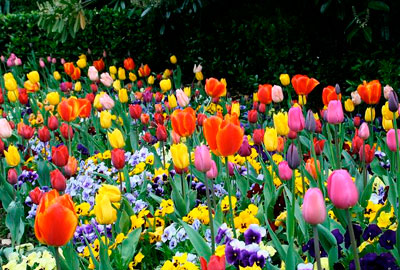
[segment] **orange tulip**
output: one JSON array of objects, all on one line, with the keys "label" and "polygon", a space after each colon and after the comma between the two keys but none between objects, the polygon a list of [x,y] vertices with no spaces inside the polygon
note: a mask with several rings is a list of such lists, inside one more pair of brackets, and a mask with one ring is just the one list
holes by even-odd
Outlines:
[{"label": "orange tulip", "polygon": [[328,86],[323,89],[322,97],[323,103],[325,106],[329,106],[328,105],[331,100],[341,100],[341,94],[337,95],[336,92],[335,87],[331,86]]},{"label": "orange tulip", "polygon": [[148,65],[147,64],[145,65],[143,67],[143,65],[139,68],[138,72],[140,77],[145,77],[149,76],[151,71]]},{"label": "orange tulip", "polygon": [[124,68],[129,71],[133,70],[135,68],[135,64],[132,58],[130,57],[128,58],[126,58],[123,63],[124,63]]},{"label": "orange tulip", "polygon": [[93,62],[93,65],[99,73],[101,71],[105,68],[105,65],[103,60],[102,58],[98,60]]},{"label": "orange tulip", "polygon": [[[317,177],[317,173],[315,165],[315,162],[313,158],[311,158],[307,160],[306,164],[306,168],[307,172],[311,174],[314,179],[318,178]],[[318,159],[317,162],[318,172],[320,172],[320,163]]]},{"label": "orange tulip", "polygon": [[64,70],[67,75],[71,76],[71,75],[74,71],[75,68],[73,63],[72,62],[68,62],[64,64]]},{"label": "orange tulip", "polygon": [[48,192],[41,198],[40,203],[37,209],[34,227],[36,238],[42,243],[50,246],[54,246],[58,247],[67,244],[73,237],[78,221],[77,215],[75,211],[73,202],[69,194],[65,194],[61,197],[57,190],[52,190]]},{"label": "orange tulip", "polygon": [[277,142],[278,142],[277,147],[277,151],[281,153],[284,151],[285,142],[285,138],[280,136],[279,135]]},{"label": "orange tulip", "polygon": [[362,100],[368,104],[375,104],[379,103],[380,97],[381,97],[382,89],[380,82],[378,80],[374,80],[368,83],[365,81],[357,87],[357,91],[360,96]]},{"label": "orange tulip", "polygon": [[78,80],[80,78],[81,74],[80,68],[76,67],[75,69],[74,67],[74,70],[72,74],[70,74],[71,78],[74,80]]},{"label": "orange tulip", "polygon": [[320,82],[313,78],[309,78],[308,76],[304,75],[300,75],[298,74],[293,77],[291,81],[292,83],[292,85],[295,91],[298,95],[308,95],[319,83]]},{"label": "orange tulip", "polygon": [[79,117],[84,118],[86,118],[90,116],[91,112],[92,106],[89,100],[85,99],[77,99],[78,104],[79,108]]},{"label": "orange tulip", "polygon": [[238,117],[236,116],[225,115],[225,119],[223,120],[217,116],[213,116],[205,120],[203,125],[204,129],[204,135],[211,150],[217,155],[226,157],[234,154],[238,151],[242,144],[244,133],[243,129],[240,127],[240,123]]},{"label": "orange tulip", "polygon": [[64,99],[58,106],[57,110],[61,118],[65,121],[70,122],[75,120],[80,113],[80,109],[79,102],[74,98],[70,98],[68,99]]},{"label": "orange tulip", "polygon": [[223,96],[226,92],[226,85],[214,78],[213,78],[206,79],[206,81],[205,90],[207,94],[208,95],[213,98],[217,98]]},{"label": "orange tulip", "polygon": [[265,85],[259,85],[258,90],[258,91],[257,95],[260,102],[264,104],[270,104],[272,101],[272,85],[268,84],[263,84]]},{"label": "orange tulip", "polygon": [[173,112],[171,116],[171,122],[173,130],[181,137],[186,137],[190,136],[194,133],[196,126],[196,118],[195,111],[190,107],[188,107],[183,110],[178,109]]}]

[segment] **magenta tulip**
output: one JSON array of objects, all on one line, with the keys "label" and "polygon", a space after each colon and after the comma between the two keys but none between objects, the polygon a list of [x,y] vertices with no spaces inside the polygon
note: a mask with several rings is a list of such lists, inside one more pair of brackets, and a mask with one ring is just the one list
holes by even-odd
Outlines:
[{"label": "magenta tulip", "polygon": [[[389,149],[394,152],[397,150],[396,142],[395,131],[394,129],[390,129],[387,133],[386,139],[386,143],[387,143]],[[400,131],[398,128],[397,132],[397,136],[400,144]]]},{"label": "magenta tulip", "polygon": [[302,111],[300,107],[293,107],[289,109],[288,118],[288,123],[290,130],[295,132],[299,132],[303,130],[305,125],[305,120]]},{"label": "magenta tulip", "polygon": [[312,188],[308,189],[304,197],[302,212],[303,217],[306,222],[312,225],[316,225],[324,222],[326,218],[326,210],[324,198],[322,193],[319,188]]},{"label": "magenta tulip", "polygon": [[339,124],[343,122],[344,118],[343,110],[342,105],[340,100],[331,100],[328,105],[327,114],[327,122],[331,124]]},{"label": "magenta tulip", "polygon": [[279,178],[282,180],[288,181],[288,180],[292,179],[293,172],[291,168],[289,166],[287,161],[281,161],[278,166]]},{"label": "magenta tulip", "polygon": [[357,188],[350,175],[347,170],[336,170],[329,176],[327,184],[328,195],[330,199],[335,206],[340,209],[345,209],[349,208],[353,206],[357,203],[359,195]]},{"label": "magenta tulip", "polygon": [[195,161],[194,161],[196,169],[201,172],[206,172],[210,170],[212,166],[212,161],[211,157],[210,152],[207,146],[203,145],[199,146],[197,146],[195,150]]}]

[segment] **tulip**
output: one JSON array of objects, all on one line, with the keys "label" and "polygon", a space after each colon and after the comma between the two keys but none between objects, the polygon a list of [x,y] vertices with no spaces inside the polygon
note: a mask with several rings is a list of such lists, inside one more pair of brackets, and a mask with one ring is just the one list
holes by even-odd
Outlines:
[{"label": "tulip", "polygon": [[280,86],[274,85],[272,88],[271,93],[272,97],[272,101],[276,103],[280,103],[284,98],[282,88]]},{"label": "tulip", "polygon": [[48,119],[48,128],[53,131],[57,129],[58,129],[58,120],[56,116],[50,116]]},{"label": "tulip", "polygon": [[370,122],[372,122],[375,118],[375,108],[371,107],[368,107],[365,112],[365,116],[364,117],[365,121]]},{"label": "tulip", "polygon": [[311,132],[315,132],[316,128],[316,123],[314,115],[311,110],[308,110],[305,122],[305,128],[306,130]]},{"label": "tulip", "polygon": [[[396,133],[394,129],[390,129],[387,133],[386,138],[386,142],[388,147],[390,151],[395,152],[397,151],[396,140],[395,133]],[[397,133],[398,140],[400,143],[400,131],[398,128]]]},{"label": "tulip", "polygon": [[210,153],[208,147],[204,145],[200,145],[202,146],[197,146],[195,149],[195,159],[194,163],[196,168],[198,171],[206,173],[208,171],[212,168],[212,161]]},{"label": "tulip", "polygon": [[134,105],[129,105],[129,112],[132,119],[138,120],[140,118],[142,111],[142,107],[140,105],[136,104]]},{"label": "tulip", "polygon": [[[333,100],[341,100],[341,94],[337,94],[336,91],[335,87],[331,86],[328,86],[323,89],[322,97],[323,103],[326,106],[328,106],[329,102]],[[340,92],[340,87],[339,90]]]},{"label": "tulip", "polygon": [[153,92],[152,94],[151,90],[145,90],[143,94],[143,99],[145,103],[150,103],[152,101],[153,97]]},{"label": "tulip", "polygon": [[327,111],[327,122],[331,124],[339,124],[343,122],[344,118],[344,116],[341,102],[339,101],[341,100],[333,100],[329,102],[329,103]]},{"label": "tulip", "polygon": [[[393,119],[394,115],[396,119],[397,119],[399,115],[398,114],[397,110],[393,110],[393,112],[389,109],[389,101],[387,101],[381,109],[382,115],[384,119],[389,120],[393,120],[394,118]],[[393,106],[395,106],[394,104]],[[393,107],[391,108],[393,109]]]},{"label": "tulip", "polygon": [[155,113],[154,116],[154,120],[157,124],[162,125],[164,124],[164,118],[163,114],[159,113]]},{"label": "tulip", "polygon": [[175,95],[171,94],[172,95],[168,95],[168,100],[169,108],[173,109],[177,107],[178,103],[177,105],[177,101]]},{"label": "tulip", "polygon": [[351,99],[347,99],[344,104],[345,108],[346,111],[349,112],[353,112],[355,108],[355,106],[352,100]]},{"label": "tulip", "polygon": [[78,222],[78,218],[74,208],[74,204],[69,194],[65,194],[61,197],[57,191],[58,190],[52,190],[43,196],[37,209],[34,228],[36,237],[40,242],[49,246],[53,246],[57,247],[66,245],[72,238],[76,229]]},{"label": "tulip", "polygon": [[[361,148],[359,151],[359,156],[362,161],[365,159],[365,162],[368,164],[370,164],[373,160],[375,156],[375,146],[374,146],[371,148],[369,144],[365,144],[364,149]],[[365,153],[365,158],[364,155],[364,151]]]},{"label": "tulip", "polygon": [[108,111],[102,111],[100,114],[100,124],[102,128],[107,129],[111,127],[112,123],[112,116],[110,112]]},{"label": "tulip", "polygon": [[114,101],[108,94],[104,93],[105,94],[100,95],[99,101],[103,108],[107,110],[111,110],[114,106],[115,105]]},{"label": "tulip", "polygon": [[126,78],[126,74],[125,69],[120,67],[119,69],[118,67],[118,79],[122,81],[124,81]]},{"label": "tulip", "polygon": [[211,161],[212,164],[210,170],[207,171],[206,176],[207,178],[211,179],[215,179],[218,175],[218,170],[216,166],[216,164],[214,160]]},{"label": "tulip", "polygon": [[362,147],[364,142],[363,141],[358,135],[358,131],[357,129],[354,137],[353,137],[352,141],[352,145],[353,151],[352,149],[353,154],[356,153],[358,153],[361,148]]},{"label": "tulip", "polygon": [[56,105],[60,102],[60,97],[58,92],[51,92],[47,94],[46,98],[50,104],[55,106]]},{"label": "tulip", "polygon": [[125,162],[125,151],[122,149],[120,149],[116,148],[111,151],[111,158],[113,166],[118,170],[120,170],[124,168]]},{"label": "tulip", "polygon": [[164,93],[171,89],[172,88],[172,84],[170,79],[164,79],[162,80],[161,80],[159,84],[160,86],[160,88],[162,91]]},{"label": "tulip", "polygon": [[71,98],[63,100],[60,104],[58,104],[57,110],[60,116],[64,121],[69,122],[74,121],[78,116],[80,112],[79,103],[78,105],[77,99]]},{"label": "tulip", "polygon": [[21,104],[24,105],[28,104],[28,97],[27,90],[23,88],[19,89],[19,94],[18,99]]},{"label": "tulip", "polygon": [[247,157],[251,155],[252,151],[251,145],[250,147],[247,137],[248,136],[244,136],[243,138],[243,142],[241,146],[238,151],[238,154],[243,157]]},{"label": "tulip", "polygon": [[168,137],[167,131],[165,126],[160,124],[158,124],[157,127],[156,132],[156,136],[158,141],[166,142]]},{"label": "tulip", "polygon": [[18,133],[21,136],[25,139],[28,140],[33,137],[35,130],[35,128],[29,126],[24,124],[23,122],[20,122],[17,127]]},{"label": "tulip", "polygon": [[56,166],[61,167],[65,166],[68,163],[69,155],[67,147],[65,145],[61,145],[57,147],[52,146],[52,161]]},{"label": "tulip", "polygon": [[50,172],[50,177],[52,188],[60,192],[64,191],[66,188],[66,180],[62,173],[57,169]]},{"label": "tulip", "polygon": [[368,104],[375,104],[379,103],[380,97],[381,97],[382,89],[380,82],[378,80],[374,80],[368,83],[365,81],[357,87],[357,91],[360,96],[362,100]]},{"label": "tulip", "polygon": [[41,57],[39,61],[39,65],[42,69],[43,68],[45,67],[45,63]]},{"label": "tulip", "polygon": [[382,118],[382,126],[385,130],[386,131],[387,131],[393,128],[393,120],[388,120],[384,118]]},{"label": "tulip", "polygon": [[281,74],[279,78],[282,85],[285,86],[289,85],[290,83],[290,78],[288,74]]},{"label": "tulip", "polygon": [[178,102],[179,106],[182,107],[186,107],[189,103],[189,99],[187,95],[180,89],[179,89],[177,90],[176,91],[176,95]]},{"label": "tulip", "polygon": [[29,192],[29,196],[32,202],[33,203],[37,205],[39,205],[40,201],[44,194],[39,188],[40,187],[36,187],[36,188],[32,190]]},{"label": "tulip", "polygon": [[362,123],[360,127],[358,132],[358,136],[365,141],[366,140],[367,140],[370,134],[368,125],[365,121],[364,123]]},{"label": "tulip", "polygon": [[195,111],[190,107],[188,107],[183,110],[178,109],[173,112],[171,116],[171,124],[173,129],[179,136],[183,137],[187,137],[191,136],[194,132],[196,127],[196,120]]},{"label": "tulip", "polygon": [[139,68],[138,72],[140,77],[146,77],[150,75],[151,70],[147,64],[145,65],[143,67],[143,65]]},{"label": "tulip", "polygon": [[315,225],[323,223],[325,221],[327,214],[324,197],[320,189],[318,188],[309,188],[305,194],[303,203],[302,212],[303,217],[306,222],[312,225]]},{"label": "tulip", "polygon": [[89,79],[93,82],[97,82],[99,79],[98,71],[95,66],[90,66],[88,70],[88,75]]},{"label": "tulip", "polygon": [[107,87],[111,87],[112,83],[113,85],[113,80],[109,73],[103,73],[100,75],[100,79],[101,83]]},{"label": "tulip", "polygon": [[82,69],[86,67],[87,63],[85,58],[80,58],[82,59],[79,59],[76,63],[78,67]]},{"label": "tulip", "polygon": [[78,67],[76,67],[71,75],[70,75],[72,80],[78,80],[80,78],[81,74],[80,68]]},{"label": "tulip", "polygon": [[118,97],[120,102],[123,103],[127,103],[129,99],[127,91],[127,89],[123,88],[121,88],[118,92]]},{"label": "tulip", "polygon": [[266,105],[262,103],[259,105],[258,111],[261,113],[265,113],[266,109]]},{"label": "tulip", "polygon": [[277,130],[274,128],[266,128],[263,141],[265,145],[267,151],[272,152],[272,151],[276,151],[278,142],[277,141]]},{"label": "tulip", "polygon": [[201,269],[202,270],[225,270],[225,255],[221,256],[221,257],[214,255],[212,255],[207,265],[207,261],[202,257],[200,257]]},{"label": "tulip", "polygon": [[206,90],[207,95],[213,98],[217,98],[225,95],[226,93],[226,85],[214,78],[208,78],[210,79],[206,79],[205,92]]},{"label": "tulip", "polygon": [[259,145],[263,142],[264,136],[264,129],[255,129],[253,132],[253,138],[254,144]]},{"label": "tulip", "polygon": [[179,169],[182,170],[183,170],[189,166],[189,157],[188,150],[186,145],[182,143],[178,144],[176,144],[172,145],[170,149],[174,166]]},{"label": "tulip", "polygon": [[94,212],[96,217],[96,221],[100,224],[106,225],[107,224],[111,224],[115,222],[117,218],[117,212],[115,208],[113,207],[111,202],[108,196],[105,194],[101,193],[96,195],[95,201]]},{"label": "tulip", "polygon": [[350,175],[347,170],[336,170],[329,176],[327,184],[328,195],[334,206],[340,209],[347,209],[353,206],[357,203],[359,195],[357,188]]},{"label": "tulip", "polygon": [[354,104],[354,105],[358,105],[361,104],[361,97],[357,91],[355,91],[351,93],[351,99]]},{"label": "tulip", "polygon": [[20,161],[20,155],[17,148],[15,146],[11,145],[9,145],[7,152],[5,149],[4,152],[6,163],[11,167],[15,167],[19,165]]},{"label": "tulip", "polygon": [[176,64],[177,63],[177,59],[175,55],[171,55],[173,56],[170,56],[170,61],[172,64]]},{"label": "tulip", "polygon": [[74,157],[70,156],[69,156],[67,164],[63,167],[65,175],[67,175],[69,177],[73,176],[77,171],[77,167],[78,165],[77,161]]},{"label": "tulip", "polygon": [[257,123],[258,119],[258,114],[256,110],[252,110],[248,111],[248,119],[249,123]]},{"label": "tulip", "polygon": [[149,122],[149,115],[145,113],[142,113],[140,117],[141,123],[145,125],[146,124]]},{"label": "tulip", "polygon": [[293,170],[297,168],[300,164],[300,157],[296,146],[292,143],[289,147],[287,151],[287,159],[289,167]]},{"label": "tulip", "polygon": [[134,70],[135,66],[135,64],[132,58],[130,57],[128,58],[126,58],[123,63],[124,63],[124,68],[129,71],[130,71]]},{"label": "tulip", "polygon": [[288,181],[288,180],[292,179],[293,173],[292,169],[289,166],[288,162],[283,160],[279,163],[278,168],[279,178],[284,181]]},{"label": "tulip", "polygon": [[11,183],[9,184],[13,185],[17,184],[18,180],[18,174],[15,168],[10,168],[7,173],[7,179],[8,183]]},{"label": "tulip", "polygon": [[288,118],[288,123],[290,130],[295,132],[299,132],[303,130],[305,125],[305,120],[302,112],[300,107],[293,107],[289,109]]},{"label": "tulip", "polygon": [[164,96],[161,92],[156,92],[155,95],[155,100],[157,103],[162,101],[162,100]]},{"label": "tulip", "polygon": [[112,203],[119,202],[121,199],[121,193],[117,186],[106,184],[104,184],[99,188],[98,193],[99,194],[106,195]]},{"label": "tulip", "polygon": [[389,110],[394,113],[395,112],[397,112],[399,108],[399,103],[397,94],[393,91],[391,91],[389,95],[389,99],[388,104],[389,102]]},{"label": "tulip", "polygon": [[2,139],[6,139],[12,136],[12,129],[8,121],[4,118],[3,118],[1,119],[0,120],[0,138]]},{"label": "tulip", "polygon": [[223,120],[217,116],[213,116],[205,120],[203,130],[204,135],[209,145],[211,150],[217,155],[226,157],[234,154],[238,151],[242,143],[243,139],[244,132],[240,125],[239,119],[235,116],[226,115],[224,120]]},{"label": "tulip", "polygon": [[311,158],[307,160],[305,167],[308,173],[315,179],[317,179],[318,176],[317,169],[320,173],[320,164],[319,160],[316,160],[317,166],[317,168],[315,166],[315,160],[312,158]]},{"label": "tulip", "polygon": [[71,126],[65,123],[62,123],[61,127],[60,128],[61,135],[67,140],[72,139],[74,134],[73,130]]},{"label": "tulip", "polygon": [[353,123],[355,127],[359,127],[361,122],[361,118],[359,116],[355,116],[353,119]]},{"label": "tulip", "polygon": [[292,79],[291,81],[294,89],[297,94],[300,95],[308,95],[319,83],[316,79],[312,78],[307,77],[309,76],[303,75],[295,75]]},{"label": "tulip", "polygon": [[384,98],[387,100],[389,99],[389,95],[392,90],[393,92],[393,88],[389,85],[386,85],[383,90],[384,94]]},{"label": "tulip", "polygon": [[264,104],[270,104],[272,101],[272,85],[268,84],[263,84],[265,85],[259,85],[258,87],[258,91],[257,95],[260,102]]},{"label": "tulip", "polygon": [[121,132],[117,127],[112,133],[106,133],[108,134],[108,138],[111,145],[114,149],[117,148],[122,148],[126,145],[125,144],[124,138]]},{"label": "tulip", "polygon": [[41,142],[48,142],[50,139],[50,133],[47,127],[45,126],[43,127],[42,128],[38,130],[38,137]]},{"label": "tulip", "polygon": [[274,126],[276,130],[278,135],[283,136],[284,136],[288,135],[289,131],[288,120],[288,115],[285,111],[284,113],[281,112],[278,113],[273,115],[273,118]]}]

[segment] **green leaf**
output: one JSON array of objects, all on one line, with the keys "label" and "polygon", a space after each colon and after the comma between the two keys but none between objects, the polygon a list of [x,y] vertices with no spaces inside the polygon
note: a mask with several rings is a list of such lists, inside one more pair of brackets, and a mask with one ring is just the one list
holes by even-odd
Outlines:
[{"label": "green leaf", "polygon": [[188,236],[190,241],[194,247],[198,255],[198,256],[203,257],[208,261],[212,254],[210,248],[207,244],[205,240],[202,238],[200,234],[189,225],[181,220],[179,220],[179,221],[184,228]]},{"label": "green leaf", "polygon": [[75,249],[71,241],[68,244],[62,247],[64,259],[62,259],[66,267],[66,269],[74,270],[75,269],[79,269],[79,259]]},{"label": "green leaf", "polygon": [[267,215],[265,215],[266,225],[272,240],[273,244],[273,245],[276,249],[281,259],[282,258],[286,258],[287,253],[286,252],[278,238],[272,229],[268,221],[268,219]]},{"label": "green leaf", "polygon": [[171,179],[170,182],[172,186],[172,192],[171,197],[174,203],[174,206],[177,213],[179,217],[182,217],[186,215],[187,213],[187,211],[185,201],[182,196],[180,192],[180,189],[176,183],[177,182],[173,179]]},{"label": "green leaf", "polygon": [[129,231],[130,225],[130,218],[126,211],[122,211],[119,217],[119,218],[116,223],[117,227],[119,233],[122,233],[121,232],[125,234]]},{"label": "green leaf", "polygon": [[381,1],[371,1],[368,3],[368,7],[372,9],[382,11],[389,12],[390,10],[390,8],[385,2]]},{"label": "green leaf", "polygon": [[128,265],[132,259],[135,253],[138,242],[139,241],[142,229],[138,228],[133,231],[129,233],[127,237],[122,243],[122,249],[121,253],[123,265],[124,267],[121,269],[127,269]]},{"label": "green leaf", "polygon": [[367,205],[372,193],[372,186],[376,177],[377,176],[373,176],[373,177],[369,179],[367,185],[363,190],[360,197],[360,201],[359,202],[361,206],[365,208]]},{"label": "green leaf", "polygon": [[296,253],[295,253],[293,245],[294,245],[292,240],[291,242],[290,240],[289,245],[289,246],[287,250],[287,254],[285,262],[285,268],[288,269],[295,269],[297,264],[296,265],[295,257]]},{"label": "green leaf", "polygon": [[50,186],[50,171],[51,169],[48,161],[43,160],[39,160],[37,163],[37,170],[39,177],[38,176],[38,181],[41,187],[44,186]]},{"label": "green leaf", "polygon": [[369,27],[364,27],[363,29],[363,33],[366,40],[371,43],[372,41],[372,29]]},{"label": "green leaf", "polygon": [[7,213],[5,221],[6,226],[10,230],[12,241],[18,245],[20,244],[20,241],[24,233],[25,226],[23,221],[22,219],[24,216],[24,210],[23,206],[20,202],[12,201],[9,205],[7,209]]}]

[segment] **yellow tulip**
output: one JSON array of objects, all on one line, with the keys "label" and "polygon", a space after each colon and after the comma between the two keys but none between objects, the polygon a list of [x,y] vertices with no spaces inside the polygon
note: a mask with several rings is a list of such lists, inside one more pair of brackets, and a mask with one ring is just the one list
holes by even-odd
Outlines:
[{"label": "yellow tulip", "polygon": [[100,113],[100,123],[102,128],[107,129],[111,127],[112,123],[112,117],[110,112],[106,110],[105,110]]},{"label": "yellow tulip", "polygon": [[355,108],[355,106],[352,100],[350,98],[346,100],[344,104],[345,108],[346,111],[349,112],[353,112]]},{"label": "yellow tulip", "polygon": [[110,66],[109,69],[110,74],[116,74],[117,72],[117,68],[114,66]]},{"label": "yellow tulip", "polygon": [[100,92],[100,93],[96,95],[94,100],[93,102],[93,106],[97,109],[101,109],[102,107],[102,106],[100,102],[100,98],[104,93],[105,92]]},{"label": "yellow tulip", "polygon": [[118,91],[119,90],[121,89],[121,81],[119,80],[115,80],[113,83],[113,88]]},{"label": "yellow tulip", "polygon": [[98,193],[100,194],[108,196],[111,202],[119,202],[121,199],[121,194],[120,190],[117,186],[106,184],[104,184],[99,188]]},{"label": "yellow tulip", "polygon": [[276,151],[278,145],[278,141],[277,132],[275,128],[266,128],[264,135],[264,143],[267,150],[268,151]]},{"label": "yellow tulip", "polygon": [[150,75],[147,80],[148,84],[153,85],[155,80],[155,77],[152,75]]},{"label": "yellow tulip", "polygon": [[276,130],[278,135],[283,136],[289,135],[288,134],[290,130],[288,124],[288,115],[285,111],[285,113],[279,112],[278,114],[274,114],[273,117],[274,126]]},{"label": "yellow tulip", "polygon": [[165,69],[164,74],[163,72],[163,77],[164,79],[168,78],[171,74],[171,71],[169,69]]},{"label": "yellow tulip", "polygon": [[189,87],[184,87],[184,92],[186,96],[190,98],[191,94],[191,88]]},{"label": "yellow tulip", "polygon": [[137,77],[134,73],[130,72],[129,75],[129,80],[131,80],[133,82],[137,80]]},{"label": "yellow tulip", "polygon": [[121,89],[120,89],[118,93],[119,101],[122,103],[127,103],[129,98],[128,99],[127,89],[123,88]]},{"label": "yellow tulip", "polygon": [[20,155],[17,148],[13,145],[9,145],[7,152],[5,149],[4,152],[5,157],[7,164],[11,167],[15,167],[19,165],[20,161]]},{"label": "yellow tulip", "polygon": [[169,90],[170,90],[172,86],[171,81],[170,79],[165,79],[161,80],[159,84],[162,91],[164,93]]},{"label": "yellow tulip", "polygon": [[240,114],[240,104],[237,102],[233,103],[232,102],[231,110],[231,114],[236,113],[236,114],[239,118]]},{"label": "yellow tulip", "polygon": [[386,131],[387,131],[393,128],[393,121],[391,120],[387,120],[389,119],[382,118],[382,125],[385,130]]},{"label": "yellow tulip", "polygon": [[[375,118],[375,108],[371,107],[368,107],[365,112],[365,118],[364,116],[365,121],[370,122],[374,120]],[[371,117],[372,115],[372,119]]]},{"label": "yellow tulip", "polygon": [[172,64],[176,64],[177,63],[177,59],[175,55],[173,55],[170,57],[170,61]]},{"label": "yellow tulip", "polygon": [[86,67],[87,63],[85,58],[80,58],[76,63],[78,67],[82,69]]},{"label": "yellow tulip", "polygon": [[173,95],[169,95],[168,98],[168,103],[170,108],[173,109],[176,107],[177,107],[177,101],[175,95],[171,94]]},{"label": "yellow tulip", "polygon": [[56,105],[60,102],[60,97],[58,92],[51,92],[47,94],[46,98],[50,104],[55,106]]},{"label": "yellow tulip", "polygon": [[59,72],[58,71],[54,71],[53,75],[54,79],[58,81],[59,80],[61,79],[61,76]]},{"label": "yellow tulip", "polygon": [[80,81],[76,82],[74,86],[74,90],[78,92],[82,90],[82,85]]},{"label": "yellow tulip", "polygon": [[29,91],[34,92],[36,92],[39,88],[40,84],[38,83],[33,83],[29,80],[28,80],[24,82],[24,88]]},{"label": "yellow tulip", "polygon": [[282,85],[285,86],[289,85],[290,83],[290,78],[288,74],[281,74],[279,78],[281,82]]},{"label": "yellow tulip", "polygon": [[110,74],[110,75],[114,82],[116,79],[116,78],[115,74]]},{"label": "yellow tulip", "polygon": [[[384,106],[383,105],[381,110],[383,118],[385,118],[387,120],[393,120],[393,111],[392,113],[389,109],[389,103],[387,100]],[[399,115],[397,111],[396,112],[396,119],[397,119]]]},{"label": "yellow tulip", "polygon": [[178,143],[180,144],[173,144],[170,149],[174,166],[177,168],[182,170],[188,167],[189,165],[189,157],[188,150],[186,145],[182,143]]},{"label": "yellow tulip", "polygon": [[258,97],[258,93],[253,93],[253,102],[258,102],[259,101]]},{"label": "yellow tulip", "polygon": [[18,90],[13,90],[15,91],[8,91],[7,94],[8,100],[11,102],[16,102],[18,100],[19,94]]},{"label": "yellow tulip", "polygon": [[17,90],[18,86],[17,87],[17,83],[13,76],[12,78],[9,78],[5,79],[5,88],[9,91],[13,91]]},{"label": "yellow tulip", "polygon": [[84,59],[86,62],[87,58],[85,54],[81,54],[79,57],[79,59]]},{"label": "yellow tulip", "polygon": [[118,70],[118,76],[119,80],[125,80],[126,78],[126,73],[124,68],[120,67]]},{"label": "yellow tulip", "polygon": [[115,208],[113,207],[111,202],[108,196],[104,194],[97,194],[95,200],[94,212],[96,217],[96,221],[100,224],[111,224],[115,222],[117,218],[117,212]]},{"label": "yellow tulip", "polygon": [[200,72],[196,72],[195,75],[196,80],[198,81],[202,81],[204,78],[203,74],[200,70]]},{"label": "yellow tulip", "polygon": [[117,148],[122,148],[126,145],[125,144],[124,138],[120,130],[117,127],[112,133],[108,133],[108,138],[111,145],[114,149]]},{"label": "yellow tulip", "polygon": [[27,77],[29,81],[33,84],[34,84],[40,81],[40,77],[38,72],[36,71],[32,71],[26,75],[28,76]]}]

